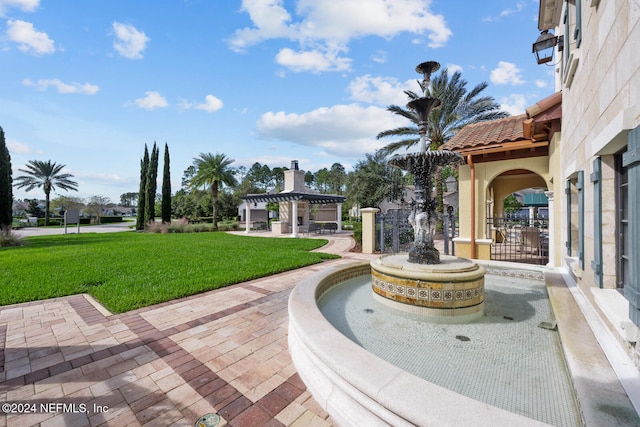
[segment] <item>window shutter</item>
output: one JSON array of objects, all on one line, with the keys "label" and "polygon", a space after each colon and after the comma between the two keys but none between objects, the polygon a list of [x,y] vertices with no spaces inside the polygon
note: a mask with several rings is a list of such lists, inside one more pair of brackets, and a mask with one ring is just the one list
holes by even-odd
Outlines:
[{"label": "window shutter", "polygon": [[640,126],[629,132],[628,139],[627,152],[623,156],[623,166],[627,168],[628,178],[629,228],[629,275],[627,283],[624,288],[625,297],[629,300],[629,318],[636,326],[640,327]]},{"label": "window shutter", "polygon": [[593,171],[589,178],[593,184],[594,198],[594,258],[591,262],[591,267],[594,272],[595,283],[601,288],[603,287],[602,244],[602,195],[601,158],[599,157],[593,160]]}]

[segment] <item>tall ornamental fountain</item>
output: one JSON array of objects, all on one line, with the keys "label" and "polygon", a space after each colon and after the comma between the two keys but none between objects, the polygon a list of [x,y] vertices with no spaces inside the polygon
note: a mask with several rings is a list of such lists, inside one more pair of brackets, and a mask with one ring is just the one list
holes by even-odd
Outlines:
[{"label": "tall ornamental fountain", "polygon": [[427,135],[427,122],[431,111],[442,104],[441,100],[432,96],[430,78],[431,74],[440,68],[440,63],[429,60],[418,65],[415,70],[424,76],[421,86],[424,95],[408,103],[407,108],[415,111],[418,117],[420,140],[420,152],[394,156],[389,163],[414,175],[415,195],[409,220],[414,230],[414,240],[408,254],[385,255],[371,262],[372,274],[372,287],[377,300],[402,310],[421,313],[435,320],[461,322],[474,320],[483,315],[485,269],[471,260],[439,254],[434,241],[435,228],[437,223],[436,202],[432,196],[434,175],[441,166],[462,164],[464,160],[460,154],[446,150],[431,150]]}]

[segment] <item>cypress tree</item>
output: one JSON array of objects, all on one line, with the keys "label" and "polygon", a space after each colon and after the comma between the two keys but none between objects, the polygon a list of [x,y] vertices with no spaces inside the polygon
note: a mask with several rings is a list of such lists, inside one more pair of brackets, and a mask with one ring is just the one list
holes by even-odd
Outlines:
[{"label": "cypress tree", "polygon": [[163,223],[171,223],[171,193],[170,170],[170,164],[169,151],[167,143],[165,143],[164,162],[163,178],[162,189],[162,205],[161,214]]},{"label": "cypress tree", "polygon": [[149,164],[149,154],[148,149],[146,143],[145,145],[144,155],[141,160],[140,177],[140,184],[138,198],[137,209],[136,226],[136,230],[144,230],[145,224],[145,219],[146,205],[145,200],[146,184],[147,172]]},{"label": "cypress tree", "polygon": [[10,153],[9,152],[5,142],[4,130],[0,126],[0,229],[9,228],[12,224],[12,207],[13,203],[12,184],[12,174]]},{"label": "cypress tree", "polygon": [[154,141],[147,172],[146,185],[145,216],[145,224],[155,221],[155,203],[157,187],[157,174],[159,154],[159,149]]}]

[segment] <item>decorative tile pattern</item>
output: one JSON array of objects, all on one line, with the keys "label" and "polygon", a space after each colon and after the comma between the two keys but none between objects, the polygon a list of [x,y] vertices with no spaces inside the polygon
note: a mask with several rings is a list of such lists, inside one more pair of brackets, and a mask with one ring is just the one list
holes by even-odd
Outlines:
[{"label": "decorative tile pattern", "polygon": [[497,275],[510,277],[523,278],[531,280],[535,280],[544,281],[544,273],[539,271],[527,270],[513,269],[509,269],[492,266],[485,266],[487,274]]},{"label": "decorative tile pattern", "polygon": [[482,273],[476,277],[463,282],[435,282],[404,277],[393,276],[371,269],[372,290],[379,295],[387,299],[412,306],[441,309],[458,309],[478,306],[484,302],[484,278]]}]

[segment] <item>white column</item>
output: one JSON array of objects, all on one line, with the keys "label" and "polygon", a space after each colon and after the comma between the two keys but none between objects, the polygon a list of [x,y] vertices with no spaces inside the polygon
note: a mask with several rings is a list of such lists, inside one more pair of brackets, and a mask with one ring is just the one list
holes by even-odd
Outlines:
[{"label": "white column", "polygon": [[555,266],[555,241],[554,237],[555,231],[554,199],[554,192],[548,191],[544,193],[548,199],[548,213],[549,217],[548,222],[548,252],[549,260],[547,266]]},{"label": "white column", "polygon": [[337,232],[341,232],[342,230],[342,203],[337,203]]},{"label": "white column", "polygon": [[295,200],[291,202],[292,206],[292,215],[291,219],[292,227],[292,232],[291,237],[298,237],[298,202],[299,201]]},{"label": "white column", "polygon": [[535,221],[535,207],[533,206],[529,206],[529,225],[532,226],[534,225]]},{"label": "white column", "polygon": [[251,206],[249,202],[245,200],[245,224],[246,222],[245,229],[245,233],[248,234],[250,233],[250,224],[251,216],[250,214],[251,210]]}]

